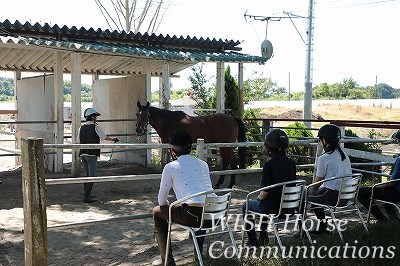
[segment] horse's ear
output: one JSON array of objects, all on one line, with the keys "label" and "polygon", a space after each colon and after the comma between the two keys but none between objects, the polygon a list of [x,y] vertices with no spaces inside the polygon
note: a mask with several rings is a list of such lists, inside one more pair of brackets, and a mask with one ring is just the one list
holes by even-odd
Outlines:
[{"label": "horse's ear", "polygon": [[149,108],[150,107],[150,103],[148,101],[146,104],[146,108]]},{"label": "horse's ear", "polygon": [[141,105],[140,101],[137,101],[137,105],[139,109],[141,106]]}]

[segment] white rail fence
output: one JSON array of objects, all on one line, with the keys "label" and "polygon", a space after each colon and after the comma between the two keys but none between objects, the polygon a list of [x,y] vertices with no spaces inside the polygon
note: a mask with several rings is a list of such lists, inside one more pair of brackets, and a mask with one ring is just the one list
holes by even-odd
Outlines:
[{"label": "white rail fence", "polygon": [[[77,149],[81,148],[90,149],[109,148],[117,150],[126,149],[165,149],[169,148],[169,144],[44,144],[42,139],[34,138],[22,139],[22,151],[12,150],[17,154],[21,154],[22,158],[23,192],[24,225],[25,265],[47,265],[47,231],[56,228],[64,228],[80,226],[85,226],[93,224],[130,219],[140,219],[150,217],[150,214],[143,214],[120,217],[116,217],[94,221],[55,225],[47,228],[46,203],[47,205],[46,185],[57,185],[90,182],[118,182],[138,180],[160,179],[161,174],[88,177],[74,178],[45,179],[44,160],[45,151],[50,152],[56,149]],[[204,140],[198,139],[196,147],[196,153],[197,157],[204,160],[207,155],[207,149],[225,147],[241,147],[262,146],[264,142],[228,143],[204,143]],[[377,165],[389,165],[394,163],[395,157],[371,152],[361,151],[357,150],[345,149],[350,156],[370,160]],[[211,171],[211,175],[243,174],[262,172],[261,168],[244,169],[217,171]],[[305,140],[296,140],[290,141],[290,145],[294,146],[299,145],[313,147],[317,149],[317,157],[322,149],[317,147],[317,139],[309,139]],[[390,139],[366,139],[355,138],[342,140],[343,143],[352,142],[384,143],[388,144],[394,141]],[[312,165],[307,165],[303,167],[312,167]]]}]

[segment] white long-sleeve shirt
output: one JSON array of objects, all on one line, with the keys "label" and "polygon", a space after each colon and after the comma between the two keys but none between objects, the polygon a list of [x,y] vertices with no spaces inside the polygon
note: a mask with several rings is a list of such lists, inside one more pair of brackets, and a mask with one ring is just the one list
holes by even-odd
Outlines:
[{"label": "white long-sleeve shirt", "polygon": [[[167,164],[163,169],[158,197],[158,202],[161,207],[169,204],[167,198],[171,188],[172,188],[178,200],[189,195],[205,191],[212,190],[212,185],[209,170],[207,163],[197,158],[195,158],[190,155],[180,155],[178,159]],[[196,197],[184,203],[204,203],[204,197]]]}]

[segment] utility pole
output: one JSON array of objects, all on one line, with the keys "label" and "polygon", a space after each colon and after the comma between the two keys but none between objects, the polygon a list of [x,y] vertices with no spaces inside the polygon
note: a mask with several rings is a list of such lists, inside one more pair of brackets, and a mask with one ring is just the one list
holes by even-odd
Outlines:
[{"label": "utility pole", "polygon": [[[244,15],[245,19],[248,17],[251,19],[265,21],[273,20],[274,21],[279,21],[285,18],[289,19],[292,23],[303,42],[306,46],[306,57],[305,80],[304,100],[303,117],[304,120],[310,120],[312,117],[312,59],[313,33],[314,29],[313,24],[314,0],[309,0],[308,19],[307,30],[306,32],[307,38],[305,41],[292,19],[295,18],[301,18],[305,19],[305,17],[300,16],[287,12],[282,12],[288,16],[284,17],[277,16],[273,17],[252,15],[247,14],[247,10]],[[304,122],[305,126],[309,128],[311,127],[311,122]],[[289,88],[290,86],[290,72],[289,74]],[[290,90],[289,92],[289,100],[290,98]]]},{"label": "utility pole", "polygon": [[[314,31],[313,24],[313,10],[314,0],[309,0],[308,20],[307,31],[306,58],[305,81],[304,101],[303,116],[304,120],[308,120],[312,118],[312,80],[311,76],[312,68],[312,53],[313,29]],[[305,126],[309,128],[311,127],[311,122],[304,122]]]},{"label": "utility pole", "polygon": [[290,78],[291,80],[290,75],[290,71],[288,74],[288,99],[290,102],[291,98],[291,81]]}]

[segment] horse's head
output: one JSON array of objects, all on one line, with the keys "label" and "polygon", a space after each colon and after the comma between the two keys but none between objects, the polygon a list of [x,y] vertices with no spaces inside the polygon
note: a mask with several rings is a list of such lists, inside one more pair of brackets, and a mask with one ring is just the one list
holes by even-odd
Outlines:
[{"label": "horse's head", "polygon": [[151,103],[147,102],[146,105],[140,105],[142,104],[138,101],[137,103],[138,109],[137,115],[136,132],[138,136],[141,136],[146,134],[147,132],[147,125],[149,124],[150,110],[149,112],[150,104]]}]

